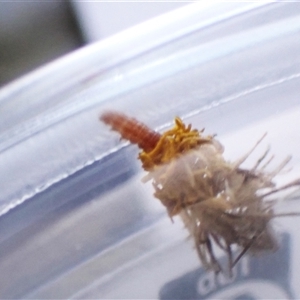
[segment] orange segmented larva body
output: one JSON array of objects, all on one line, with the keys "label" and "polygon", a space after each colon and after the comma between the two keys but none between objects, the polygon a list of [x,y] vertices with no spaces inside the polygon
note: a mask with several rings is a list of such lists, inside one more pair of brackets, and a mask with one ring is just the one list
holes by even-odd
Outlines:
[{"label": "orange segmented larva body", "polygon": [[100,120],[112,127],[112,129],[120,133],[123,139],[127,140],[134,144],[136,144],[142,149],[146,152],[149,152],[154,149],[159,140],[161,136],[160,134],[147,127],[147,126],[133,118],[128,117],[124,114],[112,111],[109,111],[104,113],[100,116]]}]

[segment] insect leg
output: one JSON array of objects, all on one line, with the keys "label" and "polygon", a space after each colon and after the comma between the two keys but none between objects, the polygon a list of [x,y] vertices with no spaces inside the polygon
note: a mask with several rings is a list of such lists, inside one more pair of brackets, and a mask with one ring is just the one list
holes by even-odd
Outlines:
[{"label": "insect leg", "polygon": [[243,249],[237,257],[233,262],[232,265],[232,269],[239,261],[246,253],[250,248],[254,242],[257,238],[259,236],[254,236],[249,242]]},{"label": "insect leg", "polygon": [[260,169],[260,171],[264,170],[270,163],[274,158],[274,155],[272,155]]},{"label": "insect leg", "polygon": [[204,266],[204,267],[208,269],[210,268],[209,263],[205,254],[205,249],[203,249],[203,245],[205,244],[207,238],[205,233],[200,224],[199,227],[196,229],[195,230],[194,234],[196,250],[200,260]]},{"label": "insect leg", "polygon": [[214,255],[212,246],[211,241],[208,235],[207,234],[206,242],[205,242],[210,258],[210,262],[216,274],[223,270],[222,269],[220,265]]},{"label": "insect leg", "polygon": [[256,148],[261,142],[265,137],[267,134],[266,132],[255,144],[248,152],[234,163],[234,167],[235,169],[239,167],[250,155]]},{"label": "insect leg", "polygon": [[246,245],[241,252],[234,261],[232,265],[232,268],[237,264],[239,260],[243,257],[253,244],[263,233],[266,227],[266,224],[259,232],[258,234],[254,235],[251,239]]},{"label": "insect leg", "polygon": [[228,258],[228,264],[229,276],[231,277],[233,276],[232,272],[233,266],[233,257],[231,248],[230,244],[227,244],[226,250]]},{"label": "insect leg", "polygon": [[211,233],[211,235],[214,241],[220,248],[221,249],[225,251],[227,250],[227,246],[223,245],[217,235],[213,233]]},{"label": "insect leg", "polygon": [[263,154],[263,155],[259,158],[254,166],[251,170],[252,172],[255,171],[260,164],[266,157],[268,154],[270,150],[270,146],[269,145],[267,149]]},{"label": "insect leg", "polygon": [[208,269],[213,269],[215,273],[219,273],[222,270],[214,255],[210,239],[207,232],[200,223],[197,229],[194,234],[195,238],[196,249],[200,260],[205,268]]},{"label": "insect leg", "polygon": [[220,249],[224,250],[227,254],[228,260],[228,264],[229,276],[232,277],[233,273],[232,275],[233,261],[233,257],[231,247],[229,243],[225,241],[226,245],[223,245],[217,235],[216,235],[212,233],[211,235],[214,241],[220,248]]},{"label": "insect leg", "polygon": [[288,163],[290,161],[292,157],[290,156],[288,156],[275,170],[270,173],[271,178],[275,177],[276,175],[282,171],[282,170]]},{"label": "insect leg", "polygon": [[285,185],[278,188],[274,189],[269,192],[266,193],[261,196],[261,197],[265,197],[277,192],[290,188],[295,186],[299,186],[300,184],[300,179],[296,179],[298,180],[295,180]]}]

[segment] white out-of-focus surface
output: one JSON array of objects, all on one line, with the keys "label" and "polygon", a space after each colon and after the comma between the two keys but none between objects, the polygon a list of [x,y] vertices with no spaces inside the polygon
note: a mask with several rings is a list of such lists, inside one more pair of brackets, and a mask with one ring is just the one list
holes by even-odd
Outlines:
[{"label": "white out-of-focus surface", "polygon": [[[299,167],[298,140],[300,79],[300,3],[242,3],[218,5],[219,15],[213,5],[204,11],[198,2],[152,20],[85,48],[32,74],[0,91],[0,109],[3,115],[0,121],[0,168],[1,172],[0,231],[0,273],[5,274],[0,281],[0,299],[156,299],[166,285],[182,274],[200,266],[191,243],[182,243],[186,235],[178,221],[172,226],[152,196],[152,189],[146,194],[139,178],[133,176],[137,173],[136,148],[127,146],[98,119],[100,113],[108,109],[115,109],[137,118],[152,128],[159,129],[168,127],[176,114],[197,128],[206,128],[206,133],[218,133],[218,139],[225,145],[225,159],[233,160],[246,152],[266,130],[269,134],[264,143],[270,143],[275,154],[274,164],[291,153],[293,170],[285,175],[297,178]],[[299,263],[298,218],[281,218],[275,222],[291,235],[285,244],[286,249],[276,262],[263,266],[265,279],[279,273],[276,284],[280,286],[286,283],[285,292],[293,288],[295,296],[300,294],[298,283]],[[206,297],[211,291],[205,285],[206,277],[200,277],[200,294]],[[287,211],[298,211],[299,201],[293,201],[287,207]],[[269,299],[286,298],[275,289]],[[257,264],[250,270],[254,272],[252,279],[258,279]],[[279,262],[286,258],[284,273]],[[266,144],[251,156],[259,155]],[[240,287],[234,282],[233,287],[240,292]],[[252,292],[254,288],[252,280],[249,285]],[[257,292],[262,282],[256,282]],[[270,283],[266,287],[270,292]],[[198,299],[184,297],[180,299]]]},{"label": "white out-of-focus surface", "polygon": [[87,42],[93,42],[104,38],[142,22],[159,15],[191,3],[190,1],[182,2],[108,2],[104,2],[93,1],[89,2],[83,1],[72,1],[84,36]]}]

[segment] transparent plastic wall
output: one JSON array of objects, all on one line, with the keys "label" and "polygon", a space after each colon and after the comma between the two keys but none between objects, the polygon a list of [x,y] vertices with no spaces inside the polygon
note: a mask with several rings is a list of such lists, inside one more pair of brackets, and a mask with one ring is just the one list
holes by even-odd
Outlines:
[{"label": "transparent plastic wall", "polygon": [[[135,117],[158,130],[169,127],[176,114],[200,129],[204,127],[208,133],[216,133],[225,147],[225,157],[232,160],[245,153],[263,133],[268,132],[267,143],[270,143],[278,161],[291,154],[293,170],[284,176],[283,181],[300,176],[299,138],[300,46],[300,7],[298,3],[261,2],[257,3],[219,3],[207,5],[193,4],[145,23],[65,57],[7,86],[0,91],[0,174],[1,178],[0,219],[0,298],[7,298],[146,299],[190,299],[223,298],[236,299],[297,298],[300,294],[298,283],[300,241],[297,235],[298,220],[294,218],[276,221],[281,243],[280,251],[268,256],[253,258],[246,256],[237,267],[233,278],[219,277],[202,269],[191,241],[186,241],[187,233],[178,219],[172,224],[162,206],[152,196],[152,186],[140,183],[141,169],[136,158],[138,151],[134,146],[130,146],[98,121],[100,113],[108,109],[115,109]],[[300,204],[292,200],[286,209],[292,211],[300,210]]]}]

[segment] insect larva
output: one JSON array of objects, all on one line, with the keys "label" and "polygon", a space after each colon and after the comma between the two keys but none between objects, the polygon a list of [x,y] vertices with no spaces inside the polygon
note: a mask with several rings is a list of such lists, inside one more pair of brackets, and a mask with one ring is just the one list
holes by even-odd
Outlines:
[{"label": "insect larva", "polygon": [[111,126],[113,130],[117,131],[121,134],[122,138],[127,140],[134,144],[138,144],[139,147],[145,151],[148,152],[154,149],[159,140],[161,136],[160,134],[152,130],[142,123],[133,118],[130,118],[125,115],[121,113],[109,111],[101,114],[100,120],[107,124]]},{"label": "insect larva", "polygon": [[[120,133],[122,137],[138,145],[142,150],[139,156],[144,169],[149,173],[144,177],[144,181],[151,180],[155,190],[154,196],[162,202],[171,218],[176,215],[180,215],[186,227],[195,240],[195,244],[198,255],[204,267],[217,273],[223,270],[215,254],[215,246],[227,253],[229,272],[247,251],[253,254],[264,251],[277,250],[277,241],[270,222],[274,217],[284,216],[299,215],[298,213],[282,214],[276,214],[273,209],[274,199],[266,198],[282,190],[300,185],[300,179],[278,188],[272,180],[284,167],[290,159],[285,160],[277,169],[269,173],[264,170],[271,160],[267,158],[269,149],[265,152],[252,168],[248,170],[240,167],[264,137],[264,135],[249,152],[240,159],[232,163],[225,160],[223,156],[223,146],[212,136],[204,136],[202,131],[192,129],[190,125],[186,126],[179,118],[175,118],[175,126],[161,135],[135,120],[116,112],[108,112],[101,115],[101,120]],[[233,254],[233,246],[240,248],[240,252],[234,259]]]}]

